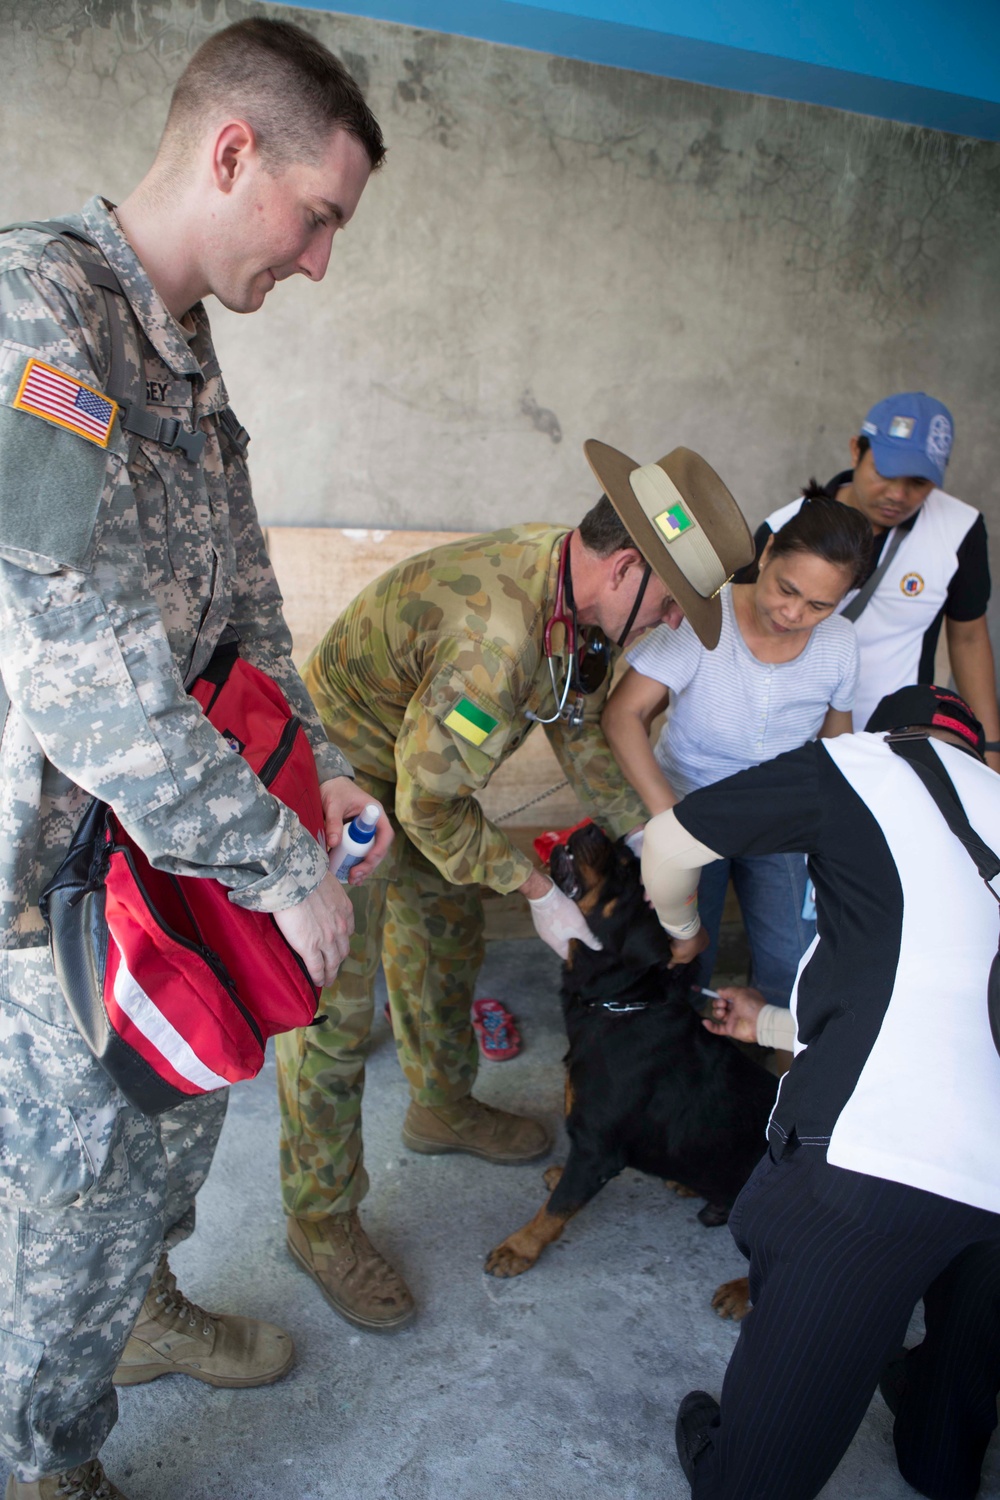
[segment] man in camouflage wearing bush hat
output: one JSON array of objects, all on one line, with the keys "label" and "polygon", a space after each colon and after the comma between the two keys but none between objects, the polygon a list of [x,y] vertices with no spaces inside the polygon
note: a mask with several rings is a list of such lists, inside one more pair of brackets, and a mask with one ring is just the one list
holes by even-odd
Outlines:
[{"label": "man in camouflage wearing bush hat", "polygon": [[[599,724],[611,647],[664,620],[676,625],[683,611],[709,647],[719,639],[719,586],[752,555],[750,535],[732,497],[706,463],[685,449],[642,467],[601,443],[589,442],[586,453],[606,493],[578,528],[526,524],[437,548],[395,567],[367,587],[334,623],[302,671],[329,738],[350,758],[359,781],[389,809],[398,837],[375,879],[351,891],[356,926],[349,956],[321,1002],[328,1023],[278,1038],[282,1188],[290,1251],[343,1316],[365,1328],[396,1328],[413,1316],[413,1300],[403,1280],[370,1245],[357,1223],[357,1206],[367,1189],[360,1124],[363,1077],[379,958],[384,964],[398,1055],[412,1097],[401,1135],[408,1148],[423,1153],[465,1152],[495,1163],[524,1162],[544,1153],[550,1143],[543,1125],[488,1106],[472,1096],[478,1057],[469,1012],[484,950],[481,887],[527,897],[538,933],[564,957],[570,938],[596,943],[578,910],[484,814],[475,794],[540,721],[585,808],[617,837],[642,826],[647,812],[617,767]],[[554,616],[576,621],[582,656],[566,651],[562,625],[550,626]]]}]

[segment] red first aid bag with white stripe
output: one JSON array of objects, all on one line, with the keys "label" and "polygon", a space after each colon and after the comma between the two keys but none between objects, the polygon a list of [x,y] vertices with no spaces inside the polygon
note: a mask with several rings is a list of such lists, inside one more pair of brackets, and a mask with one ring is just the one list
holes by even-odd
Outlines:
[{"label": "red first aid bag with white stripe", "polygon": [[[260,1072],[267,1037],[312,1023],[319,994],[298,954],[289,946],[270,914],[246,910],[230,902],[227,888],[212,878],[180,877],[154,868],[107,805],[95,800],[87,811],[65,860],[39,901],[49,928],[55,968],[73,1018],[92,1052],[132,1104],[150,1116]],[[273,794],[294,810],[308,831],[325,847],[323,811],[314,756],[306,734],[277,684],[224,645],[190,690],[210,721]]]}]

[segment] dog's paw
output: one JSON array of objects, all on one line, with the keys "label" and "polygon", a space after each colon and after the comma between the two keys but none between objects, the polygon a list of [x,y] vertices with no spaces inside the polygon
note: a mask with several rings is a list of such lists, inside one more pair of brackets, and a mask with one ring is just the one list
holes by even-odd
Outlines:
[{"label": "dog's paw", "polygon": [[499,1278],[509,1278],[517,1276],[531,1268],[535,1262],[535,1258],[530,1258],[518,1252],[509,1241],[505,1241],[488,1254],[484,1266],[485,1272]]},{"label": "dog's paw", "polygon": [[706,1227],[719,1227],[727,1224],[730,1214],[730,1208],[722,1205],[708,1203],[697,1215],[698,1220]]},{"label": "dog's paw", "polygon": [[550,1192],[553,1191],[558,1184],[565,1170],[563,1166],[551,1166],[543,1173],[543,1182]]},{"label": "dog's paw", "polygon": [[721,1318],[727,1318],[738,1321],[745,1317],[751,1306],[749,1294],[748,1278],[744,1277],[730,1281],[719,1286],[712,1298],[712,1306]]},{"label": "dog's paw", "polygon": [[664,1179],[665,1186],[675,1192],[678,1197],[685,1198],[691,1198],[699,1196],[695,1191],[674,1180]]}]

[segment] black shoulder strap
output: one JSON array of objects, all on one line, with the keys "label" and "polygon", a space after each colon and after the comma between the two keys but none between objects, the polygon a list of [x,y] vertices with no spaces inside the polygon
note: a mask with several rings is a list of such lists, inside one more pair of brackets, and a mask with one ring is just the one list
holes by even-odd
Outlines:
[{"label": "black shoulder strap", "polygon": [[219,415],[220,425],[237,448],[241,455],[245,455],[250,441],[250,436],[233,411],[228,405]]},{"label": "black shoulder strap", "polygon": [[[905,760],[919,777],[941,812],[954,835],[961,841],[994,899],[1000,903],[1000,896],[991,883],[1000,872],[1000,859],[971,826],[949,775],[925,737],[915,738],[886,738],[891,750]],[[993,959],[987,983],[987,1007],[994,1046],[1000,1055],[1000,944]]]},{"label": "black shoulder strap", "polygon": [[[912,739],[888,739],[890,749],[910,764],[937,805],[953,833],[962,843],[973,860],[981,877],[988,885],[1000,872],[1000,858],[973,829],[966,815],[957,792],[943,764],[930,745],[926,736]],[[1000,894],[990,887],[991,893],[1000,903]]]},{"label": "black shoulder strap", "polygon": [[855,596],[841,612],[842,617],[854,622],[860,617],[886,573],[893,558],[913,524],[912,520],[896,527],[885,548],[879,564]]}]

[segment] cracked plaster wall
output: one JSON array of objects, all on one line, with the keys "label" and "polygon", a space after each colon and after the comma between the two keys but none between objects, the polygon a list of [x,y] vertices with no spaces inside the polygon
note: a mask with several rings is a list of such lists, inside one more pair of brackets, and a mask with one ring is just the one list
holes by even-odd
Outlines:
[{"label": "cracked plaster wall", "polygon": [[[824,480],[847,461],[846,440],[870,403],[896,388],[928,388],[954,408],[958,434],[949,487],[983,508],[1000,538],[995,408],[1000,370],[1000,146],[814,107],[726,92],[373,21],[283,7],[340,53],[365,87],[390,143],[389,164],[372,182],[320,288],[298,279],[273,291],[263,312],[244,319],[213,308],[213,323],[234,406],[255,437],[251,455],[261,519],[274,523],[482,529],[528,518],[576,520],[596,492],[579,445],[596,435],[648,461],[680,442],[700,449],[721,472],[754,523],[814,473]],[[154,152],[172,82],[201,38],[252,9],[234,0],[0,0],[0,128],[5,149],[0,209],[5,219],[65,212],[97,189],[121,197]]]}]

